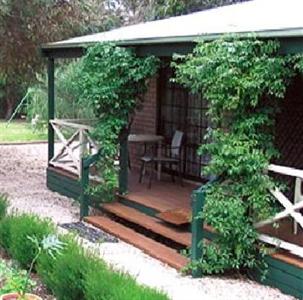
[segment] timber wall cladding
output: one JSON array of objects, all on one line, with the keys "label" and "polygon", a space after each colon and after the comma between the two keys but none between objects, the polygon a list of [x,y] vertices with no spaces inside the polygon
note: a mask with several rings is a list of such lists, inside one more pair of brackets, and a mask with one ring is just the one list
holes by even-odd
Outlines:
[{"label": "timber wall cladding", "polygon": [[[131,128],[131,134],[156,134],[157,129],[157,75],[150,80],[148,90],[144,96],[144,102],[142,107],[136,112]],[[137,144],[129,144],[129,151],[131,166],[132,169],[139,169],[140,165],[140,157],[143,152],[143,145]]]}]

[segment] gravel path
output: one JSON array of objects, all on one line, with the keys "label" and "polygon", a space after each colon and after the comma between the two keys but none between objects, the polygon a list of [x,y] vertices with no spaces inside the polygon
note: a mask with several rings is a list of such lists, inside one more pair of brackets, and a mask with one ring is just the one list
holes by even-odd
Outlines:
[{"label": "gravel path", "polygon": [[[200,279],[194,279],[182,276],[173,269],[146,255],[138,249],[123,242],[115,243],[103,243],[97,246],[85,240],[86,245],[91,249],[95,248],[100,255],[115,268],[126,271],[135,276],[138,282],[163,290],[174,300],[184,300],[188,299],[195,300],[201,299],[206,300],[234,300],[243,299],[247,300],[260,299],[290,300],[295,298],[282,294],[279,290],[263,286],[249,280],[212,277],[207,276]],[[0,192],[8,193],[12,208],[24,212],[31,212],[43,217],[51,218],[55,223],[64,223],[77,221],[79,217],[79,207],[72,200],[53,192],[49,191],[46,187],[45,173],[47,153],[47,145],[43,144],[35,145],[0,145]]]}]

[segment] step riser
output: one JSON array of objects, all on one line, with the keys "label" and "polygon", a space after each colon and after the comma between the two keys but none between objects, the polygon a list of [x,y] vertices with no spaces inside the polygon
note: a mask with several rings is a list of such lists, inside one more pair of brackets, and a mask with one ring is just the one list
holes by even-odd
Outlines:
[{"label": "step riser", "polygon": [[133,231],[133,230],[115,222],[105,217],[98,216],[100,217],[86,217],[85,221],[101,229],[140,249],[147,254],[176,269],[179,271],[183,269],[189,262],[189,260],[172,249],[165,246],[140,234]]},{"label": "step riser", "polygon": [[183,230],[178,227],[172,226],[158,219],[142,213],[136,209],[126,206],[119,202],[114,202],[116,203],[104,204],[102,207],[102,211],[109,215],[110,217],[127,226],[139,232],[149,236],[157,240],[178,250],[183,249],[190,247],[191,243],[191,236],[190,232]]},{"label": "step riser", "polygon": [[152,239],[166,246],[176,250],[178,251],[183,250],[189,247],[189,245],[186,245],[178,243],[171,239],[163,235],[158,234],[155,232],[147,229],[135,223],[129,221],[116,215],[105,210],[102,211],[110,218],[114,221],[115,221],[131,229]]},{"label": "step riser", "polygon": [[149,216],[154,217],[159,213],[161,212],[153,208],[146,206],[145,206],[141,204],[127,199],[122,197],[119,197],[119,202],[126,206],[133,208]]}]

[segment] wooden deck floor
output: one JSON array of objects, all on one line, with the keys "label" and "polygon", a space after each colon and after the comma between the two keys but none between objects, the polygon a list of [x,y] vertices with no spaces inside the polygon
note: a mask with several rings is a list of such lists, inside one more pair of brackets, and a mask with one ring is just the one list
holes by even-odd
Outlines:
[{"label": "wooden deck floor", "polygon": [[162,212],[173,209],[182,209],[190,211],[191,203],[191,195],[194,189],[198,188],[200,184],[195,184],[184,182],[182,187],[176,178],[176,183],[172,182],[172,181],[170,176],[163,174],[160,181],[156,180],[152,180],[152,185],[150,189],[148,187],[147,179],[142,183],[138,183],[139,174],[135,172],[130,172],[129,179],[129,192],[126,197],[143,205],[148,206],[160,212]]},{"label": "wooden deck floor", "polygon": [[[145,183],[138,183],[139,174],[132,171],[129,176],[129,193],[124,197],[129,200],[154,209],[160,212],[177,209],[182,209],[188,213],[189,219],[191,214],[191,194],[194,189],[198,188],[199,184],[195,184],[184,182],[183,188],[176,180],[176,184],[172,182],[170,177],[164,175],[160,181],[156,180],[153,181],[151,189],[148,189],[147,179]],[[270,235],[291,243],[303,246],[303,230],[299,228],[297,235],[294,235],[292,229],[292,223],[289,219],[285,219],[279,223],[279,227],[275,228],[270,225],[263,227],[260,232]]]}]

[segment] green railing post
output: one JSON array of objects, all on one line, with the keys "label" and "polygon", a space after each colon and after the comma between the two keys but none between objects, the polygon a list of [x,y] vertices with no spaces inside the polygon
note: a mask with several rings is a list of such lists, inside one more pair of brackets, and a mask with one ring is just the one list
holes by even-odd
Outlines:
[{"label": "green railing post", "polygon": [[[191,225],[192,229],[191,258],[191,261],[194,262],[201,259],[203,254],[203,249],[202,251],[204,233],[203,224],[203,218],[198,217],[201,213],[203,209],[205,201],[205,194],[203,187],[192,192],[192,221]],[[196,278],[202,276],[202,270],[199,268],[195,268],[192,272],[192,276]]]},{"label": "green railing post", "polygon": [[128,139],[128,135],[126,130],[122,133],[120,137],[120,148],[119,167],[120,165],[119,174],[119,192],[120,194],[124,194],[127,192],[128,188]]},{"label": "green railing post", "polygon": [[81,220],[89,214],[89,196],[87,192],[87,190],[89,186],[89,165],[86,161],[85,158],[82,158],[81,161],[81,186],[80,205],[80,218]]},{"label": "green railing post", "polygon": [[54,131],[50,123],[50,120],[54,119],[55,115],[55,87],[54,62],[54,58],[48,58],[48,162],[53,158],[54,154]]}]

